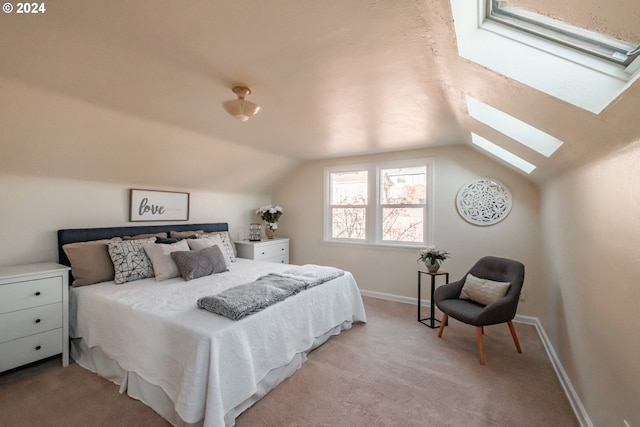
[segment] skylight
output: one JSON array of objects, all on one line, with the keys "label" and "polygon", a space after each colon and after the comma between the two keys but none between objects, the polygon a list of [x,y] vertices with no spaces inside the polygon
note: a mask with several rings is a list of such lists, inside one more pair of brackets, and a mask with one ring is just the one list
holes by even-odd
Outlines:
[{"label": "skylight", "polygon": [[519,157],[484,138],[474,133],[471,133],[472,141],[475,145],[483,149],[497,157],[520,169],[529,175],[536,167],[536,166]]},{"label": "skylight", "polygon": [[505,135],[513,139],[535,151],[547,157],[551,156],[564,142],[514,117],[479,101],[474,98],[466,95],[467,108],[470,116]]},{"label": "skylight", "polygon": [[458,51],[460,56],[542,92],[598,115],[640,77],[640,57],[633,59],[636,53],[626,51],[627,59],[623,62],[605,59],[601,56],[586,53],[584,49],[578,49],[535,34],[529,31],[488,18],[487,3],[493,0],[450,0],[452,8]]},{"label": "skylight", "polygon": [[505,1],[487,0],[487,18],[531,33],[605,59],[626,66],[630,64],[640,53],[640,46],[605,34],[583,28],[509,4]]}]

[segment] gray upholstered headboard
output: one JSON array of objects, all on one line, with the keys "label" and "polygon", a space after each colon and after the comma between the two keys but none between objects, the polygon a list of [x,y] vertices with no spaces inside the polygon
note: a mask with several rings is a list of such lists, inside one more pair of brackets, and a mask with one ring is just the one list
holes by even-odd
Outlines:
[{"label": "gray upholstered headboard", "polygon": [[179,231],[204,230],[205,232],[228,231],[228,223],[205,223],[203,224],[187,224],[165,225],[137,226],[97,228],[67,229],[58,230],[58,249],[59,263],[70,266],[70,262],[62,248],[65,244],[70,243],[106,239],[131,235],[162,232]]}]

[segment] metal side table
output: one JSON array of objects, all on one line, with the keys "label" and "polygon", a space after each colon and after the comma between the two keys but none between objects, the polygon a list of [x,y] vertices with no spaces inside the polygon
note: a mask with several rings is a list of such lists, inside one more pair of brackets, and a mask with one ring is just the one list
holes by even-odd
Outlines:
[{"label": "metal side table", "polygon": [[[433,300],[434,299],[435,283],[437,276],[445,276],[445,284],[449,283],[449,272],[440,271],[433,273],[426,271],[418,270],[418,321],[431,328],[436,328],[440,326],[435,324],[435,322],[440,323],[441,320],[435,319],[435,304]],[[422,286],[421,281],[423,274],[431,276],[430,303],[430,317],[426,318],[421,318],[421,290]]]}]

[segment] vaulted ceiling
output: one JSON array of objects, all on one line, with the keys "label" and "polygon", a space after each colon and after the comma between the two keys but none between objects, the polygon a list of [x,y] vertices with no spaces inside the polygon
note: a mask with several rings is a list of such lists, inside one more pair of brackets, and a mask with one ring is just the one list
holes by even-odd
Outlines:
[{"label": "vaulted ceiling", "polygon": [[[18,165],[27,169],[35,151],[43,150],[42,160],[32,169],[54,168],[43,161],[71,143],[75,165],[85,163],[83,173],[102,180],[100,159],[123,164],[141,164],[154,145],[138,132],[119,131],[121,119],[103,122],[94,117],[102,113],[158,125],[148,137],[163,139],[155,133],[177,133],[161,147],[163,157],[202,165],[203,157],[217,163],[222,155],[234,165],[219,165],[226,170],[250,167],[268,174],[258,166],[265,158],[285,169],[303,160],[458,144],[471,144],[470,132],[476,132],[509,148],[513,143],[467,115],[466,94],[512,115],[566,142],[551,158],[532,155],[531,160],[539,167],[529,176],[538,183],[568,168],[640,139],[640,84],[636,82],[599,115],[588,112],[459,57],[449,0],[395,1],[349,0],[306,1],[296,0],[87,1],[58,0],[46,3],[46,13],[25,15],[3,13],[0,17],[0,84],[14,96],[0,96],[0,111],[4,115],[2,149],[14,158],[0,165],[10,171]],[[640,38],[640,2],[628,0],[519,1],[544,13],[638,42]],[[221,102],[235,97],[230,88],[241,82],[254,90],[248,99],[263,106],[259,114],[245,123],[237,122],[222,109]],[[57,130],[52,122],[35,134],[28,131],[30,114],[38,123],[68,107],[70,112]],[[203,174],[174,171],[176,185],[196,187]],[[84,119],[97,129],[89,145],[72,142],[76,138],[88,138],[88,130],[73,130]],[[143,174],[130,176],[129,182],[153,179]],[[93,150],[100,155],[81,158],[82,150]],[[21,101],[31,89],[40,94],[27,101]],[[51,143],[33,141],[55,133]],[[95,112],[84,118],[82,105]],[[47,104],[44,99],[64,100]]]}]

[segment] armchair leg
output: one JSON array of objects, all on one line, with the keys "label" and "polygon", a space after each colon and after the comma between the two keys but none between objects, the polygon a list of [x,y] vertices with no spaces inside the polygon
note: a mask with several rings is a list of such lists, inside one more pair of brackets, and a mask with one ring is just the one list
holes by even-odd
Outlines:
[{"label": "armchair leg", "polygon": [[517,349],[518,353],[522,353],[522,352],[517,335],[512,321],[508,321],[508,326],[510,330],[511,334]]},{"label": "armchair leg", "polygon": [[438,337],[441,338],[443,334],[445,326],[446,326],[448,318],[448,315],[443,313],[442,320],[441,318],[441,323],[439,328]]},{"label": "armchair leg", "polygon": [[476,327],[477,337],[477,342],[479,354],[479,360],[481,365],[485,365],[485,356],[483,346],[483,329],[480,325]]}]

